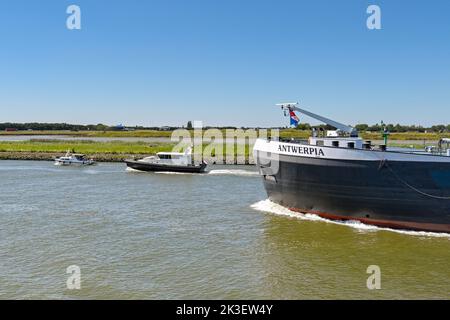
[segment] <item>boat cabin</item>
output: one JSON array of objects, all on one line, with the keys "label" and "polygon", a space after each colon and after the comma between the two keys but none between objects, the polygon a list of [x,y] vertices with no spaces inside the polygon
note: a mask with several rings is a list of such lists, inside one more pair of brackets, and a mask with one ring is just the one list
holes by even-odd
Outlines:
[{"label": "boat cabin", "polygon": [[85,160],[86,155],[84,154],[74,154],[71,156],[75,157],[77,160],[81,160],[79,161]]},{"label": "boat cabin", "polygon": [[62,160],[70,160],[75,159],[81,161],[85,160],[86,155],[84,154],[67,154],[64,156],[59,158]]},{"label": "boat cabin", "polygon": [[157,159],[158,163],[166,164],[183,165],[188,165],[192,163],[192,158],[191,154],[170,152],[160,152],[158,153],[157,154]]}]

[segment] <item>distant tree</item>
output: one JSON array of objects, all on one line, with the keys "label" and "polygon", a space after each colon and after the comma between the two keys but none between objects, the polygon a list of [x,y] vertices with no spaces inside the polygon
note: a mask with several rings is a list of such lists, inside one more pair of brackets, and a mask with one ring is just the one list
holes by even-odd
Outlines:
[{"label": "distant tree", "polygon": [[105,125],[100,123],[99,125],[98,123],[95,127],[95,130],[99,131],[103,131],[107,130],[108,126]]},{"label": "distant tree", "polygon": [[187,123],[187,129],[189,130],[193,129],[192,123],[193,122],[189,121]]},{"label": "distant tree", "polygon": [[446,130],[446,126],[444,125],[434,125],[431,127],[431,131],[436,132],[444,132]]},{"label": "distant tree", "polygon": [[357,124],[355,127],[357,130],[362,132],[367,131],[369,127],[368,124]]},{"label": "distant tree", "polygon": [[387,124],[385,127],[387,131],[392,132],[396,132],[395,126],[392,124]]},{"label": "distant tree", "polygon": [[370,127],[366,130],[373,132],[379,131],[381,130],[381,126],[378,124],[374,124],[376,125],[368,126]]},{"label": "distant tree", "polygon": [[302,124],[298,124],[297,129],[302,130],[311,130],[311,125],[308,123],[300,123]]},{"label": "distant tree", "polygon": [[403,126],[399,124],[396,124],[393,129],[393,132],[404,132],[408,131],[408,128],[410,127],[406,126]]}]

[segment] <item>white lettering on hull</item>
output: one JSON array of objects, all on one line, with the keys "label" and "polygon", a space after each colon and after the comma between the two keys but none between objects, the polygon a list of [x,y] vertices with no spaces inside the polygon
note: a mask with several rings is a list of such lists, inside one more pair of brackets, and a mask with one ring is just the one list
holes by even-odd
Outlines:
[{"label": "white lettering on hull", "polygon": [[325,153],[324,153],[323,149],[309,146],[302,146],[288,145],[280,144],[278,147],[278,152],[282,152],[305,155],[310,155],[320,157],[325,157]]}]

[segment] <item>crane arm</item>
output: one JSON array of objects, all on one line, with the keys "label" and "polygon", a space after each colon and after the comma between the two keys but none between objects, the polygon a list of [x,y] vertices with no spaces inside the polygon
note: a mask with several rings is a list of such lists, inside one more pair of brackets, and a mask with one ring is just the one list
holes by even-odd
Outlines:
[{"label": "crane arm", "polygon": [[297,107],[298,103],[283,103],[281,104],[277,104],[277,106],[279,106],[284,110],[297,111],[303,114],[322,122],[336,128],[337,129],[347,133],[351,136],[357,136],[358,132],[356,128],[346,125],[327,118],[313,113],[309,111]]}]

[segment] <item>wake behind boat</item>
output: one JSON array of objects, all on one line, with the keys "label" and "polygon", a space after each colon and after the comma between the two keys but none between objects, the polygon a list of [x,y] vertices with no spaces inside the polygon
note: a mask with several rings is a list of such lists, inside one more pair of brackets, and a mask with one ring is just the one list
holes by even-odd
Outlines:
[{"label": "wake behind boat", "polygon": [[293,140],[257,139],[254,148],[254,157],[270,200],[295,211],[314,214],[334,220],[357,220],[363,223],[392,228],[450,233],[450,152],[448,139],[441,139],[438,147],[428,148],[424,151],[401,151],[386,147],[388,131],[384,132],[385,143],[377,147],[359,137],[356,129],[299,108],[294,103],[280,105],[282,109],[291,116],[291,124],[297,125],[298,119],[294,110],[338,129],[322,133],[315,131],[310,139],[299,141]]},{"label": "wake behind boat", "polygon": [[153,156],[148,157],[138,160],[125,160],[125,162],[129,168],[136,170],[142,171],[159,172],[171,172],[194,173],[204,173],[207,166],[207,164],[205,161],[195,164],[192,158],[191,148],[188,148],[185,153],[165,152],[160,152]]}]

